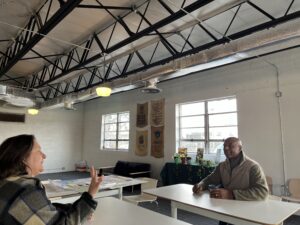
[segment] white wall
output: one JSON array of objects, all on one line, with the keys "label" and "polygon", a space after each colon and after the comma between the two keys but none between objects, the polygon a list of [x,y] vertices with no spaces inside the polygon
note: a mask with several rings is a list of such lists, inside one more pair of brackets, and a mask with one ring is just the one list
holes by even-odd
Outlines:
[{"label": "white wall", "polygon": [[[82,123],[83,113],[83,107],[76,105],[77,111],[68,111],[63,109],[51,110],[52,111],[41,110],[39,114],[35,116],[26,115],[26,119],[25,123],[0,122],[0,142],[6,139],[6,138],[20,134],[34,134],[41,146],[43,151],[47,155],[47,159],[44,162],[45,172],[70,171],[74,170],[74,163],[82,159],[82,135],[83,127]],[[9,110],[1,109],[1,111],[6,111],[24,113],[22,110]]]},{"label": "white wall", "polygon": [[[164,163],[171,160],[175,150],[175,104],[182,102],[208,99],[234,95],[237,97],[238,109],[239,135],[244,144],[244,151],[261,164],[267,174],[273,177],[275,193],[280,194],[280,185],[284,183],[283,166],[283,157],[286,161],[286,179],[293,177],[300,177],[300,171],[297,166],[300,156],[299,145],[298,141],[300,122],[299,118],[300,110],[299,98],[300,94],[300,65],[299,61],[300,55],[300,50],[291,50],[263,58],[277,65],[279,71],[280,89],[283,95],[279,100],[275,97],[276,87],[276,73],[274,67],[264,62],[262,58],[231,65],[159,84],[159,87],[163,89],[162,93],[154,95],[141,94],[139,90],[135,90],[125,93],[117,94],[105,99],[104,98],[85,102],[84,117],[83,158],[87,159],[92,165],[99,166],[113,165],[119,159],[152,163],[153,175],[157,177]],[[156,159],[150,156],[140,157],[134,155],[136,104],[165,97],[165,110],[166,114],[165,127],[165,157],[161,159]],[[102,114],[128,110],[131,114],[130,152],[107,152],[99,150],[100,140],[101,118]]]}]

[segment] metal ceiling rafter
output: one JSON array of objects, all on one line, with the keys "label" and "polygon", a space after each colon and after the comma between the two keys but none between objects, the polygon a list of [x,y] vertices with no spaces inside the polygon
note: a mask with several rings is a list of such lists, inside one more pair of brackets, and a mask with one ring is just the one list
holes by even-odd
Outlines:
[{"label": "metal ceiling rafter", "polygon": [[6,74],[3,75],[9,78],[8,79],[2,80],[0,80],[1,82],[10,81],[14,81],[20,85],[23,85],[23,83],[17,80],[20,79],[24,79],[23,75],[22,77],[19,77],[13,78]]},{"label": "metal ceiling rafter", "polygon": [[257,5],[253,3],[249,0],[250,1],[246,2],[258,11],[260,12],[267,17],[272,20],[276,20],[275,19],[272,15],[269,14],[261,8],[257,6]]},{"label": "metal ceiling rafter", "polygon": [[[159,36],[162,41],[162,43],[171,54],[173,55],[177,53],[177,51],[164,37],[156,28],[154,31],[158,36]],[[154,25],[152,24],[151,23],[144,15],[139,12],[136,13],[151,27]]]},{"label": "metal ceiling rafter", "polygon": [[[151,26],[148,27],[121,41],[110,47],[107,46],[107,47],[104,53],[109,54],[133,42],[154,31],[165,26],[166,25],[183,17],[187,14],[181,10],[179,10],[171,15],[155,23]],[[101,52],[89,58],[83,62],[76,65],[63,71],[62,70],[60,74],[58,74],[54,77],[45,81],[38,85],[34,87],[36,88],[40,88],[45,85],[50,83],[60,78],[61,78],[69,73],[77,70],[82,68],[82,67],[91,63],[103,57],[103,52]],[[214,1],[215,0],[204,0],[200,1],[196,1],[185,7],[184,10],[188,12],[192,12]],[[134,11],[136,10],[138,9],[134,9]]]},{"label": "metal ceiling rafter", "polygon": [[[45,65],[42,70],[32,76],[29,80],[32,80],[35,75],[36,75],[40,78],[34,81],[39,81],[32,84],[34,85],[29,87],[33,88],[38,85],[42,84],[46,77],[47,77],[51,78],[55,76],[55,73],[59,70],[63,71],[68,69],[71,64],[72,60],[78,63],[80,63],[80,61],[85,60],[88,54],[88,49],[86,49],[86,48],[90,48],[93,42],[94,38],[90,38],[86,43],[85,48],[85,49],[81,55],[78,53],[77,49],[72,49],[68,54],[68,55],[63,54],[63,56],[66,56],[67,58],[65,63],[62,62],[62,58],[58,58],[53,61],[55,62],[53,62],[49,60],[44,56],[43,56],[32,49],[33,52],[38,55],[49,63],[49,64]],[[92,69],[85,67],[81,69],[85,69],[91,72],[92,72]],[[61,67],[57,66],[61,64]],[[74,57],[77,56],[77,59]]]},{"label": "metal ceiling rafter", "polygon": [[[128,34],[130,36],[132,36],[134,34],[129,28],[127,25],[120,16],[117,17],[112,14],[107,7],[103,6],[98,0],[96,0],[99,5],[103,7],[103,10],[104,8],[106,12],[118,22],[120,23],[120,24],[125,30]],[[131,10],[132,12],[132,7]]]},{"label": "metal ceiling rafter", "polygon": [[26,60],[37,59],[45,58],[52,57],[60,57],[64,55],[65,54],[53,54],[51,55],[38,56],[32,57],[28,57],[20,59],[20,61]]},{"label": "metal ceiling rafter", "polygon": [[[195,54],[203,50],[205,50],[213,47],[218,45],[227,43],[229,40],[234,40],[247,36],[256,32],[271,28],[278,25],[286,22],[292,20],[300,18],[300,11],[298,11],[288,15],[263,23],[247,29],[241,31],[230,35],[227,37],[223,37],[217,41],[214,41],[194,48],[181,53],[179,53],[174,57],[170,57],[151,63],[150,63],[146,66],[141,67],[127,72],[125,74],[123,69],[122,73],[118,75],[120,76],[115,76],[109,79],[108,80],[108,81],[112,81],[116,79],[122,78],[122,77],[137,73],[156,66],[162,65],[171,61],[172,60],[176,59],[190,55]],[[76,91],[81,91],[94,87],[103,83],[103,81],[101,81],[79,89]],[[72,93],[74,91],[72,91],[68,93]]]},{"label": "metal ceiling rafter", "polygon": [[99,9],[106,9],[110,10],[108,9],[115,10],[127,10],[131,11],[133,9],[130,7],[125,7],[111,6],[95,5],[91,5],[81,4],[77,6],[79,7],[77,8],[85,8],[92,9],[90,8]]},{"label": "metal ceiling rafter", "polygon": [[[1,58],[0,67],[0,77],[12,68],[20,59],[40,41],[44,37],[42,36],[47,34],[59,23],[69,14],[80,4],[82,0],[69,0],[63,4],[62,7],[57,10],[52,17],[48,19],[48,15],[47,13],[46,21],[43,22],[40,18],[40,11],[44,9],[43,7],[50,7],[46,10],[49,14],[50,8],[52,5],[52,0],[47,6],[46,2],[38,11],[35,15],[31,16],[28,24],[26,25],[24,30],[16,37],[16,41],[8,48],[6,53],[7,57]],[[35,34],[35,26],[41,26]]]}]

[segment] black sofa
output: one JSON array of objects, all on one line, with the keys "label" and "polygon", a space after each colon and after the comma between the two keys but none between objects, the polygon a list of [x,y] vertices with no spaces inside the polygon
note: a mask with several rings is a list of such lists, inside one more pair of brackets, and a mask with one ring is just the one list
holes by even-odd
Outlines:
[{"label": "black sofa", "polygon": [[123,176],[135,178],[138,177],[150,177],[151,171],[151,164],[147,163],[131,162],[127,161],[123,161],[119,160],[114,167],[107,168],[109,167],[104,168],[104,174],[110,174],[106,172],[112,172],[113,174]]}]

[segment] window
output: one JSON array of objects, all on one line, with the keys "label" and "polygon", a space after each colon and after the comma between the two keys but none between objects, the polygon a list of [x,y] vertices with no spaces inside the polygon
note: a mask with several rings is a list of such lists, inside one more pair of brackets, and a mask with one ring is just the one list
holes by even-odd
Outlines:
[{"label": "window", "polygon": [[198,148],[204,148],[206,153],[216,153],[219,148],[223,149],[222,144],[224,139],[231,136],[237,137],[238,135],[237,113],[236,98],[230,97],[231,98],[226,98],[203,101],[199,102],[183,103],[176,105],[176,142],[177,148],[180,147],[187,148],[189,153],[196,154]]},{"label": "window", "polygon": [[120,113],[115,113],[103,115],[102,116],[101,149],[106,150],[123,150],[128,151],[129,149],[129,120],[130,116],[129,112],[118,112]]}]

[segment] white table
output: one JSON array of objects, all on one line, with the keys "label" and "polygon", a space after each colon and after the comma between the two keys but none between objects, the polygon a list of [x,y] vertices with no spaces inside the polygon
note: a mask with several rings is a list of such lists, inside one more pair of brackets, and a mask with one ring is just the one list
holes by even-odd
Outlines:
[{"label": "white table", "polygon": [[[71,198],[67,201],[71,202],[75,199],[79,198],[81,193],[88,190],[88,188],[90,181],[90,177],[85,179],[77,179],[69,181],[62,181],[60,182],[68,183],[67,188],[63,184],[62,186],[58,185],[60,181],[58,179],[54,182],[49,181],[43,182],[44,186],[45,186],[47,195],[51,202],[55,202],[62,198]],[[101,197],[105,197],[109,196],[118,195],[119,199],[122,199],[122,191],[123,187],[135,185],[140,184],[147,181],[120,176],[110,175],[105,177],[102,185],[100,185],[100,191],[96,194],[97,198]]]},{"label": "white table", "polygon": [[172,217],[177,218],[177,208],[198,214],[207,217],[237,225],[256,225],[260,224],[269,225],[276,225],[282,222],[300,209],[300,204],[290,203],[273,200],[259,201],[243,201],[219,199],[210,198],[208,192],[204,192],[199,195],[193,194],[192,189],[193,185],[183,184],[178,184],[176,185],[167,186],[154,189],[145,190],[142,192],[152,195],[171,200]]},{"label": "white table", "polygon": [[101,225],[99,224],[108,225],[121,225],[119,224],[126,225],[191,225],[187,223],[182,221],[180,221],[175,219],[155,212],[135,205],[130,203],[125,202],[112,197],[98,199],[98,206],[94,214],[94,218],[92,222],[86,224],[93,225]]}]

